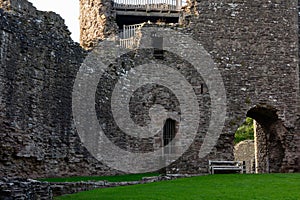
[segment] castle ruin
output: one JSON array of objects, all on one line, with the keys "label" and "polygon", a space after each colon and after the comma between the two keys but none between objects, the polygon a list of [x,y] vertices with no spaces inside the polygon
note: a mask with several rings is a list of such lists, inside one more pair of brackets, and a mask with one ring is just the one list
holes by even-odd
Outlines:
[{"label": "castle ruin", "polygon": [[[107,70],[108,78],[101,79],[96,95],[96,109],[101,115],[97,116],[106,134],[116,144],[129,151],[140,151],[149,152],[154,151],[158,143],[166,145],[176,136],[171,134],[168,138],[163,137],[163,132],[145,140],[141,140],[125,135],[116,125],[111,116],[109,101],[115,81],[121,76],[119,71],[130,69],[155,59],[162,64],[170,65],[184,75],[193,87],[200,104],[199,109],[202,114],[195,140],[182,156],[167,167],[169,173],[189,173],[196,174],[208,172],[208,160],[233,160],[233,145],[234,133],[247,116],[257,121],[256,136],[256,169],[258,173],[277,172],[300,172],[300,150],[299,45],[298,2],[290,0],[263,0],[259,1],[247,0],[208,0],[189,1],[183,8],[179,3],[175,4],[174,12],[151,12],[144,20],[153,22],[151,26],[172,26],[174,30],[192,35],[210,55],[221,74],[226,92],[226,111],[225,124],[214,148],[203,158],[199,158],[199,152],[204,140],[203,136],[207,129],[211,113],[210,106],[212,93],[204,81],[206,77],[198,76],[189,63],[169,52],[164,52],[165,59],[157,59],[151,49],[140,49],[129,53],[116,64],[111,65]],[[36,178],[42,177],[90,175],[110,175],[123,173],[107,166],[93,157],[81,142],[74,123],[72,113],[72,91],[77,73],[89,52],[102,40],[109,36],[117,34],[124,26],[141,22],[134,18],[134,11],[123,10],[114,2],[106,0],[80,0],[81,46],[72,40],[62,18],[53,12],[42,12],[35,9],[32,4],[24,0],[0,0],[0,141],[0,176],[12,176]],[[134,122],[141,126],[150,122],[149,111],[154,104],[159,104],[171,114],[166,121],[176,131],[180,116],[180,106],[172,91],[158,85],[147,85],[135,91],[130,108],[131,116]],[[160,18],[164,19],[162,24],[154,23]],[[144,94],[151,94],[147,99]]]}]

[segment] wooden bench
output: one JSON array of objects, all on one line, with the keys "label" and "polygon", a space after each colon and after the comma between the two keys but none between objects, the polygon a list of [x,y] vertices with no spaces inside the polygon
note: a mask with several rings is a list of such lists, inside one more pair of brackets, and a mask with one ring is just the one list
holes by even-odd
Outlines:
[{"label": "wooden bench", "polygon": [[233,172],[237,173],[237,172],[241,173],[245,173],[245,162],[243,161],[215,161],[209,160],[209,173],[211,174],[215,174],[216,171],[223,171],[223,173],[226,172]]}]

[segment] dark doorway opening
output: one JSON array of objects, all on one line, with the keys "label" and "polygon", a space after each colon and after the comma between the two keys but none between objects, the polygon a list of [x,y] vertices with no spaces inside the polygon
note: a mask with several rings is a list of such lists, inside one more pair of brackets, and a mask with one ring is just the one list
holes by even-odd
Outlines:
[{"label": "dark doorway opening", "polygon": [[176,134],[176,121],[171,119],[167,119],[164,125],[163,132],[163,145],[165,146],[169,144],[174,138]]},{"label": "dark doorway opening", "polygon": [[138,24],[150,21],[150,22],[155,23],[159,22],[172,23],[178,23],[179,18],[177,17],[166,17],[152,16],[148,16],[145,14],[144,16],[140,16],[124,15],[117,15],[116,17],[116,21],[119,28],[119,30],[121,30],[123,29],[123,25],[129,25]]}]

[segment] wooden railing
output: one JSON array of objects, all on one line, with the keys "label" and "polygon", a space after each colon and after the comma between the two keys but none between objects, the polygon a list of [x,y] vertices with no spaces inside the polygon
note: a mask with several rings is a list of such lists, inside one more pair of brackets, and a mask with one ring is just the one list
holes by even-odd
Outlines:
[{"label": "wooden railing", "polygon": [[139,23],[141,24],[127,25],[123,25],[123,32],[120,34],[122,34],[121,37],[124,38],[128,38],[132,37],[136,35],[138,30],[146,23]]},{"label": "wooden railing", "polygon": [[141,28],[143,27],[145,23],[140,23],[142,24],[126,25],[123,26],[123,30],[120,34],[120,46],[124,48],[133,49],[137,47],[138,47],[141,36]]},{"label": "wooden railing", "polygon": [[114,0],[113,3],[113,7],[116,9],[131,9],[150,10],[154,10],[173,11],[178,11],[181,9],[182,5],[182,0]]}]

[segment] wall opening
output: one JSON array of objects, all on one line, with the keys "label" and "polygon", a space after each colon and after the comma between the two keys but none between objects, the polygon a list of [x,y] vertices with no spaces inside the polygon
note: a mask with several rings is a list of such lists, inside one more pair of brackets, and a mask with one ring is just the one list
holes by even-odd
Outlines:
[{"label": "wall opening", "polygon": [[150,22],[155,23],[163,22],[166,23],[178,23],[179,19],[179,17],[167,17],[151,16],[147,16],[147,14],[146,14],[143,16],[125,15],[117,15],[116,18],[116,22],[119,28],[119,30],[122,30],[124,25],[129,25],[138,24],[150,21]]},{"label": "wall opening", "polygon": [[176,121],[172,119],[168,118],[170,119],[167,119],[164,125],[163,130],[163,145],[165,148],[165,154],[169,154],[174,153],[174,148],[170,144],[169,147],[165,147],[175,138],[176,134]]},{"label": "wall opening", "polygon": [[245,166],[246,173],[255,173],[255,159],[254,138],[254,121],[251,117],[247,117],[244,122],[237,130],[235,133],[234,144],[234,159],[237,161],[245,161],[245,162],[246,168]]},{"label": "wall opening", "polygon": [[247,140],[254,140],[254,122],[252,118],[248,117],[246,117],[245,122],[239,127],[235,133],[235,136],[234,143],[237,144],[240,142]]},{"label": "wall opening", "polygon": [[255,145],[255,173],[268,173],[281,172],[281,169],[285,153],[283,142],[283,135],[285,135],[286,131],[281,120],[278,117],[276,108],[257,106],[248,111],[247,116],[252,118],[255,120],[254,127],[255,133],[254,131]]},{"label": "wall opening", "polygon": [[256,106],[248,111],[246,121],[236,130],[234,142],[235,143],[234,154],[235,160],[244,161],[246,162],[246,173],[271,173],[282,172],[283,168],[285,153],[284,139],[284,135],[286,135],[287,131],[282,122],[278,117],[276,109],[270,107],[264,106]]}]

